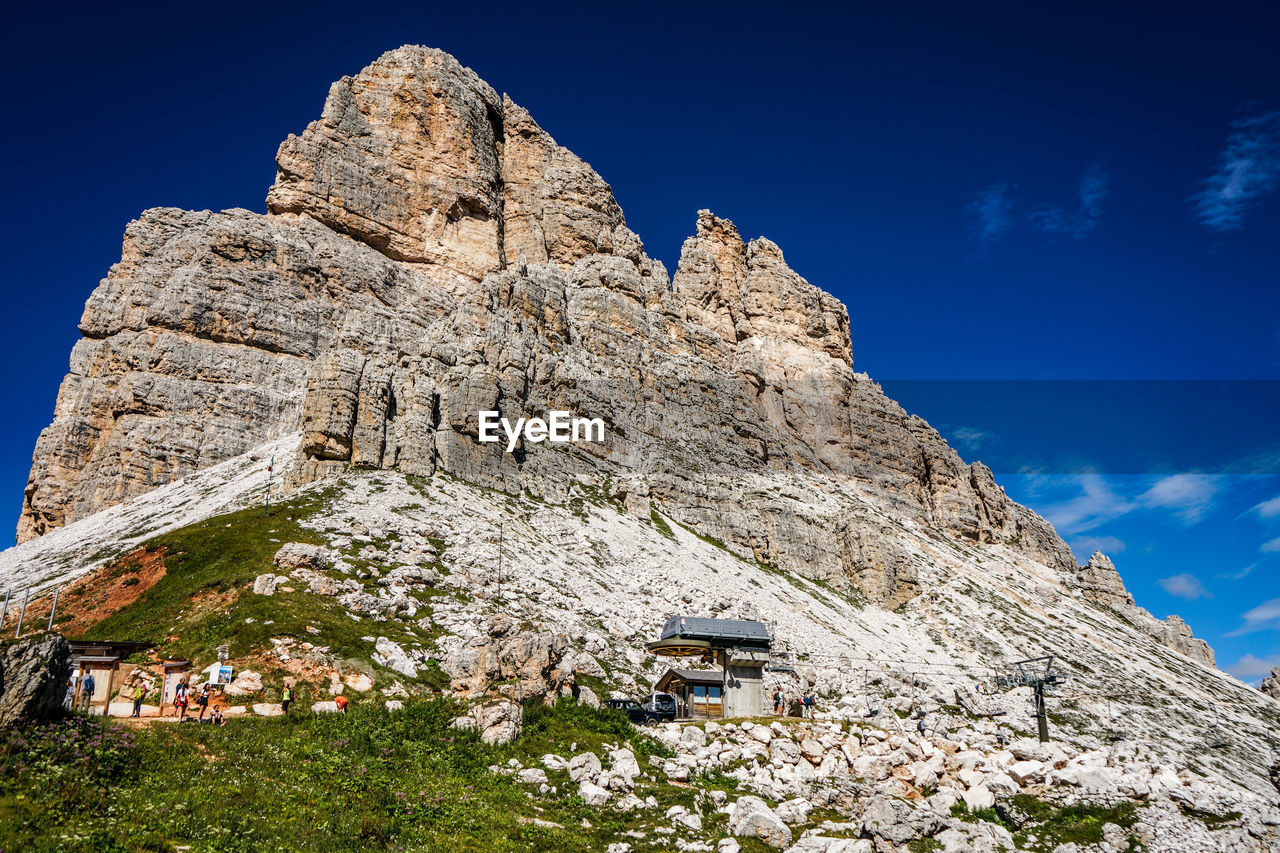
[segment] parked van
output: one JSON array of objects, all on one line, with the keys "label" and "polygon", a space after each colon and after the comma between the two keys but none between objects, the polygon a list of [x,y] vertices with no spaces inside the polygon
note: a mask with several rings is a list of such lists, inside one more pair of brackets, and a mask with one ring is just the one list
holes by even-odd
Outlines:
[{"label": "parked van", "polygon": [[675,698],[672,694],[659,692],[650,694],[641,701],[641,705],[647,716],[652,717],[654,722],[665,722],[674,720],[677,715],[677,703]]}]

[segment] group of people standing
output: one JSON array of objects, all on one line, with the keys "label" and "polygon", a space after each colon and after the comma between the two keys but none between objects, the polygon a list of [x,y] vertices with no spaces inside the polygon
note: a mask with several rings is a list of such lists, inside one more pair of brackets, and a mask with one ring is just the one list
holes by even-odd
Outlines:
[{"label": "group of people standing", "polygon": [[91,671],[86,670],[77,682],[74,676],[68,679],[66,692],[63,704],[67,710],[76,710],[87,713],[96,688],[96,680]]},{"label": "group of people standing", "polygon": [[[225,723],[224,713],[220,704],[213,701],[214,697],[209,684],[201,685],[198,689],[192,686],[188,678],[184,678],[174,688],[170,702],[179,721],[193,720],[220,726]],[[69,711],[73,710],[88,713],[96,688],[96,680],[91,670],[85,670],[82,674],[68,679],[64,707]],[[145,699],[154,690],[141,680],[133,691],[131,717],[140,719]],[[281,694],[281,706],[286,716],[298,694],[292,679],[286,679]],[[339,713],[346,713],[348,698],[339,694],[334,701]]]},{"label": "group of people standing", "polygon": [[780,688],[776,688],[772,698],[774,715],[787,715],[789,711],[791,716],[813,719],[816,711],[816,696],[813,691],[806,691],[795,697],[788,699],[787,695]]},{"label": "group of people standing", "polygon": [[[214,705],[212,711],[208,710],[212,700],[209,684],[202,685],[198,692],[191,687],[188,680],[184,679],[175,687],[173,701],[175,712],[181,722],[188,718],[189,706],[193,703],[199,710],[195,718],[197,722],[218,725],[224,724],[225,720],[222,709],[219,705]],[[210,714],[209,719],[205,718],[206,711]]]}]

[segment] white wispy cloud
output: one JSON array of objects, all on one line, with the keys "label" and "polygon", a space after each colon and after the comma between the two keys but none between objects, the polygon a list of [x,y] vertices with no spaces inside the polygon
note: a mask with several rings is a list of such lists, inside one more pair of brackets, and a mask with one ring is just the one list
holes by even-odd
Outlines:
[{"label": "white wispy cloud", "polygon": [[1077,188],[1077,206],[1072,210],[1059,205],[1047,205],[1030,214],[1030,224],[1042,232],[1080,238],[1092,231],[1101,219],[1103,204],[1109,192],[1110,174],[1094,168],[1085,174]]},{"label": "white wispy cloud", "polygon": [[1256,680],[1266,676],[1275,668],[1280,666],[1280,654],[1272,655],[1262,659],[1250,653],[1243,656],[1233,664],[1226,666],[1225,671],[1238,678],[1245,681]]},{"label": "white wispy cloud", "polygon": [[1230,572],[1216,575],[1216,577],[1233,581],[1239,581],[1250,575],[1259,564],[1253,563],[1235,572]]},{"label": "white wispy cloud", "polygon": [[1262,544],[1259,549],[1260,551],[1269,553],[1280,552],[1280,537],[1277,537]]},{"label": "white wispy cloud", "polygon": [[1114,536],[1084,536],[1070,539],[1069,544],[1074,554],[1083,560],[1087,560],[1094,552],[1100,551],[1108,555],[1113,555],[1125,551],[1127,546],[1124,541]]},{"label": "white wispy cloud", "polygon": [[1104,476],[1096,474],[1074,475],[1075,484],[1081,489],[1081,494],[1073,498],[1053,504],[1045,508],[1042,513],[1061,534],[1068,537],[1092,530],[1129,512],[1136,508],[1136,504],[1116,491]]},{"label": "white wispy cloud", "polygon": [[1242,229],[1246,212],[1261,198],[1275,190],[1280,179],[1280,111],[1270,111],[1238,120],[1232,123],[1225,147],[1220,156],[1217,170],[1205,182],[1205,188],[1191,198],[1197,220],[1211,230],[1223,232]]},{"label": "white wispy cloud", "polygon": [[1266,601],[1241,614],[1241,623],[1237,628],[1225,635],[1229,637],[1239,636],[1260,631],[1280,628],[1280,598]]},{"label": "white wispy cloud", "polygon": [[1181,573],[1167,578],[1161,578],[1156,581],[1157,585],[1168,594],[1175,597],[1190,601],[1206,598],[1211,598],[1212,594],[1206,589],[1197,577],[1189,573]]},{"label": "white wispy cloud", "polygon": [[1276,497],[1256,504],[1251,510],[1264,519],[1280,516],[1280,497]]},{"label": "white wispy cloud", "polygon": [[1213,508],[1220,485],[1220,480],[1217,476],[1188,473],[1167,476],[1159,480],[1136,499],[1145,508],[1171,510],[1182,523],[1190,525],[1199,521]]},{"label": "white wispy cloud", "polygon": [[974,220],[974,228],[980,243],[990,245],[1002,239],[1013,227],[1013,203],[1011,195],[1013,187],[1006,183],[998,183],[988,187],[976,195],[967,207]]},{"label": "white wispy cloud", "polygon": [[976,451],[991,437],[991,433],[977,428],[967,427],[960,427],[952,430],[951,435],[955,441],[971,452]]}]

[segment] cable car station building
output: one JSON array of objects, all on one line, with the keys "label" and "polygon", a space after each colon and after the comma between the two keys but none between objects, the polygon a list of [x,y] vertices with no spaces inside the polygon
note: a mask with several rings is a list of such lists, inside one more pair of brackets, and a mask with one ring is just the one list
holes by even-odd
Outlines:
[{"label": "cable car station building", "polygon": [[[679,691],[689,714],[696,713],[727,717],[759,716],[765,711],[763,669],[769,663],[772,638],[765,623],[756,621],[724,620],[676,615],[667,620],[659,640],[646,644],[652,654],[674,657],[699,658],[719,665],[719,671],[672,670],[659,681],[659,691],[665,684]],[[712,692],[718,681],[719,708],[712,709]]]}]

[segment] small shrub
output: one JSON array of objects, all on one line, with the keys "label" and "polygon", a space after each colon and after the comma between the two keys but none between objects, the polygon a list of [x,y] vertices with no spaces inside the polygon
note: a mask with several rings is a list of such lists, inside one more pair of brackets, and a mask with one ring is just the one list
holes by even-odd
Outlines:
[{"label": "small shrub", "polygon": [[724,773],[719,767],[704,773],[698,774],[697,781],[701,787],[714,788],[729,791],[737,791],[739,783],[737,779]]},{"label": "small shrub", "polygon": [[0,794],[36,792],[49,802],[54,812],[103,804],[108,786],[122,778],[137,765],[133,731],[82,717],[74,716],[54,722],[5,731],[0,742]]},{"label": "small shrub", "polygon": [[670,526],[662,516],[655,510],[651,509],[650,519],[656,530],[663,536],[669,539],[675,540],[674,533]]},{"label": "small shrub", "polygon": [[1243,815],[1239,812],[1231,812],[1220,814],[1184,806],[1181,811],[1188,817],[1201,821],[1210,831],[1239,820]]},{"label": "small shrub", "polygon": [[[1126,829],[1131,828],[1138,820],[1135,804],[1123,802],[1113,806],[1087,803],[1080,803],[1059,808],[1027,795],[1017,795],[1011,799],[1011,804],[1017,813],[1016,823],[1021,830],[1014,835],[1020,847],[1029,845],[1029,840],[1033,835],[1036,840],[1029,848],[1036,850],[1052,850],[1061,844],[1071,843],[1081,845],[1098,844],[1104,840],[1103,829],[1106,824],[1114,824]],[[1008,814],[1007,808],[1001,808]]]}]

